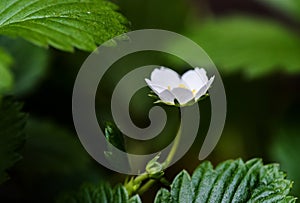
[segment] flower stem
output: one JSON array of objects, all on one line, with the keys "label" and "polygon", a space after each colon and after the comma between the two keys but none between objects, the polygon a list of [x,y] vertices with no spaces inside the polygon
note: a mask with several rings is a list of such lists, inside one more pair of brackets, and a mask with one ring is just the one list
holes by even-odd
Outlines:
[{"label": "flower stem", "polygon": [[148,173],[144,173],[142,174],[141,174],[133,179],[133,178],[128,182],[124,184],[124,186],[126,189],[129,195],[130,196],[135,193],[140,189],[142,182],[148,179],[149,179],[149,175]]},{"label": "flower stem", "polygon": [[166,159],[162,164],[163,165],[163,169],[166,169],[168,167],[175,155],[180,142],[182,129],[181,128],[181,124],[178,130],[177,134],[175,138],[174,143]]},{"label": "flower stem", "polygon": [[153,179],[151,179],[149,180],[138,190],[138,194],[141,195],[145,192],[148,191],[151,186],[152,188],[152,185],[157,181]]},{"label": "flower stem", "polygon": [[[145,172],[136,177],[128,182],[124,184],[125,187],[128,192],[129,196],[133,195],[131,194],[139,193],[140,195],[147,191],[157,180],[159,180],[164,184],[169,185],[168,181],[164,178],[156,179],[150,179],[151,177],[149,176],[151,175],[146,172]],[[181,130],[182,132],[181,125],[180,125],[173,144],[171,149],[166,159],[162,164],[162,166],[163,170],[167,168],[173,159],[175,155],[179,145],[181,137]],[[143,182],[146,181],[147,179],[147,182],[146,183],[142,185]]]}]

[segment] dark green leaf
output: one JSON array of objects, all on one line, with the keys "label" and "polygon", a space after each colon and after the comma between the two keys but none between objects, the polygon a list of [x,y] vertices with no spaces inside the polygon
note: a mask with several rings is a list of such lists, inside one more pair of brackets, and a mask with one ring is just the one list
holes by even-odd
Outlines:
[{"label": "dark green leaf", "polygon": [[76,193],[63,196],[56,202],[59,203],[71,203],[75,202],[82,203],[141,203],[140,197],[136,195],[131,198],[128,197],[128,194],[126,190],[123,186],[119,185],[114,188],[112,188],[108,185],[104,183],[102,183],[98,185],[83,185],[80,190]]},{"label": "dark green leaf", "polygon": [[123,151],[125,151],[124,136],[119,130],[116,126],[116,125],[110,122],[106,122],[105,127],[105,136],[108,141],[113,145],[119,149]]},{"label": "dark green leaf", "polygon": [[110,163],[113,167],[117,168],[119,167],[118,165],[120,164],[129,168],[129,162],[127,158],[125,159],[122,157],[118,156],[118,154],[117,150],[121,150],[125,152],[125,147],[124,136],[120,130],[118,129],[116,125],[110,122],[106,122],[105,127],[105,136],[107,140],[110,144],[107,145],[107,151],[105,151],[105,154],[106,158]]},{"label": "dark green leaf", "polygon": [[34,175],[45,174],[70,174],[75,173],[79,171],[85,170],[91,166],[91,160],[88,154],[84,149],[80,143],[75,133],[74,134],[66,129],[57,124],[41,119],[30,119],[26,128],[26,133],[28,137],[26,145],[24,149],[24,159],[21,164],[20,168],[25,171],[27,171],[27,176],[29,176],[28,172]]},{"label": "dark green leaf", "polygon": [[192,178],[184,171],[177,175],[171,186],[171,190],[161,189],[158,193],[155,199],[155,203],[166,202],[174,203],[189,202],[197,203],[200,202],[223,203],[230,202],[262,202],[266,203],[279,202],[294,202],[296,198],[288,196],[292,185],[291,181],[286,179],[284,173],[279,170],[279,166],[276,164],[264,165],[260,159],[253,159],[245,163],[239,159],[226,161],[220,164],[214,169],[209,162],[202,163],[193,173]]},{"label": "dark green leaf", "polygon": [[15,164],[22,156],[17,152],[23,144],[25,139],[25,136],[23,132],[27,116],[24,113],[20,112],[22,105],[18,103],[13,102],[9,99],[5,99],[0,102],[0,183],[1,183],[8,179],[8,175],[6,174],[6,170]]},{"label": "dark green leaf", "polygon": [[295,128],[295,126],[284,127],[286,128],[280,130],[278,134],[275,136],[270,149],[270,153],[272,158],[279,161],[280,163],[282,168],[286,171],[288,171],[288,177],[294,180],[295,180],[295,182],[293,186],[294,188],[293,192],[298,195],[300,194],[300,182],[296,180],[300,180],[300,166],[299,155],[300,151],[298,146],[300,145],[300,138],[299,134],[300,132],[298,129],[298,122]]},{"label": "dark green leaf", "polygon": [[122,15],[116,12],[117,6],[105,0],[0,0],[0,34],[16,37],[22,37],[37,45],[45,47],[49,45],[65,51],[73,51],[73,47],[84,50],[91,51],[95,49],[97,44],[101,44],[115,36],[123,33],[127,30],[126,27],[127,21]]}]

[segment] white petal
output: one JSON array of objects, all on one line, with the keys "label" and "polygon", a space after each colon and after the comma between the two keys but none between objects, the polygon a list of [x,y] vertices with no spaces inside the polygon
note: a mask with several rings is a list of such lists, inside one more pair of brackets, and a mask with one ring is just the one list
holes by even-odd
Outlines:
[{"label": "white petal", "polygon": [[207,83],[204,81],[203,80],[195,70],[190,70],[183,74],[182,79],[188,86],[190,90],[197,92],[198,91]]},{"label": "white petal", "polygon": [[182,88],[175,88],[171,90],[171,91],[177,100],[180,104],[185,104],[192,100],[194,97],[192,91],[188,89]]},{"label": "white petal", "polygon": [[162,92],[167,89],[167,88],[154,84],[148,79],[146,78],[145,80],[149,87],[157,94],[161,93]]},{"label": "white petal", "polygon": [[151,77],[151,82],[156,85],[167,88],[172,89],[170,88],[178,87],[178,86],[180,83],[180,76],[174,71],[168,68],[162,67],[160,69],[156,69],[152,72]]},{"label": "white petal", "polygon": [[159,97],[163,102],[168,103],[174,104],[174,101],[175,97],[169,90],[165,90],[157,95],[159,96]]},{"label": "white petal", "polygon": [[196,93],[195,100],[197,100],[207,92],[214,80],[215,76],[212,76],[206,84]]},{"label": "white petal", "polygon": [[195,70],[198,74],[200,78],[203,83],[207,83],[208,81],[208,79],[207,74],[205,69],[196,67]]}]

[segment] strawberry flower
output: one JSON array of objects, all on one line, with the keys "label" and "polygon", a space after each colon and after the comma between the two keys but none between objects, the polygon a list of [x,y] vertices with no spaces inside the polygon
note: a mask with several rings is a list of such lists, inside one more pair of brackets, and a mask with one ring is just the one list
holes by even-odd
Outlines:
[{"label": "strawberry flower", "polygon": [[171,105],[175,105],[175,99],[177,100],[180,106],[183,106],[197,102],[201,97],[205,95],[214,80],[214,76],[208,79],[206,72],[203,68],[196,67],[194,70],[190,70],[186,72],[181,76],[176,72],[168,68],[161,67],[154,70],[151,74],[151,78],[150,80],[146,78],[145,80],[148,85],[155,93],[160,99],[158,102],[162,102]]}]

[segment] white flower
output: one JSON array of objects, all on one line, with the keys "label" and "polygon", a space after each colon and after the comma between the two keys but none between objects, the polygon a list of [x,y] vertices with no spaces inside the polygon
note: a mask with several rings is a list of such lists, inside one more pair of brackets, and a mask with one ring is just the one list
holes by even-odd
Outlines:
[{"label": "white flower", "polygon": [[208,79],[205,69],[196,67],[194,70],[190,70],[184,73],[181,78],[175,71],[168,68],[162,67],[154,70],[151,74],[151,80],[145,78],[145,80],[148,85],[157,95],[163,103],[174,105],[174,100],[177,100],[181,106],[191,102],[196,103],[201,96],[205,95],[214,80],[214,76]]}]

